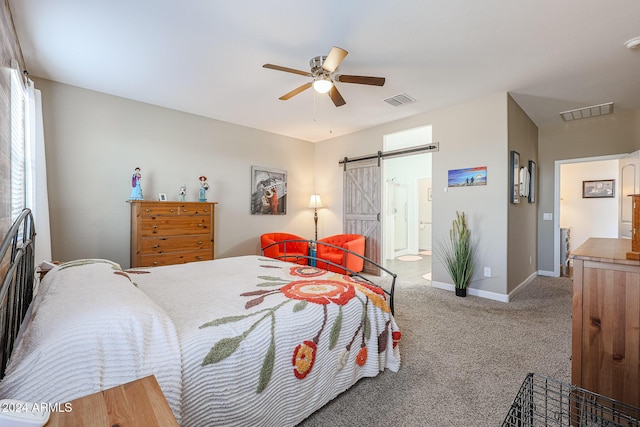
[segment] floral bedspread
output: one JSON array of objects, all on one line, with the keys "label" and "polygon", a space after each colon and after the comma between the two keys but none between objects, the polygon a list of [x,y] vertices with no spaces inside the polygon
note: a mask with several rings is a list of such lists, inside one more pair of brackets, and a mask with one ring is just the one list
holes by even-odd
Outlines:
[{"label": "floral bedspread", "polygon": [[302,266],[257,256],[246,256],[142,270],[147,274],[129,274],[137,286],[166,311],[175,324],[182,352],[182,426],[295,425],[363,377],[373,377],[386,368],[396,372],[401,364],[398,344],[401,334],[381,289],[353,278],[308,266]]}]

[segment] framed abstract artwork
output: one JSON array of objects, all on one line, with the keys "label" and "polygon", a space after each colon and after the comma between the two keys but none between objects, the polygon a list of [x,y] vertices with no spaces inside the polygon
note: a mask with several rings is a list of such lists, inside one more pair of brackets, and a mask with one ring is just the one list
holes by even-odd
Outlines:
[{"label": "framed abstract artwork", "polygon": [[282,215],[286,214],[287,191],[287,172],[284,170],[255,166],[251,166],[251,214],[262,215]]}]

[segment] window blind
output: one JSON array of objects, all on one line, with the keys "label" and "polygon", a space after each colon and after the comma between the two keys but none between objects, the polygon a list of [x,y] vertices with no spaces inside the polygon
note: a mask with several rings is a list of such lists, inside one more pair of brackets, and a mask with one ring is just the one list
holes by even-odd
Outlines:
[{"label": "window blind", "polygon": [[26,206],[26,190],[27,186],[25,168],[25,89],[19,71],[15,68],[11,68],[11,106],[10,110],[11,130],[11,208],[12,221],[17,219],[21,212]]}]

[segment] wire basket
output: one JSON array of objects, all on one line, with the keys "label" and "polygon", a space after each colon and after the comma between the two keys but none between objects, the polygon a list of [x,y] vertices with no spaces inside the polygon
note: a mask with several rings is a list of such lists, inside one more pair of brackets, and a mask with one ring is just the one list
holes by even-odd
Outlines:
[{"label": "wire basket", "polygon": [[525,379],[502,425],[504,427],[561,426],[571,426],[640,427],[640,409],[560,381],[538,374],[529,373]]}]

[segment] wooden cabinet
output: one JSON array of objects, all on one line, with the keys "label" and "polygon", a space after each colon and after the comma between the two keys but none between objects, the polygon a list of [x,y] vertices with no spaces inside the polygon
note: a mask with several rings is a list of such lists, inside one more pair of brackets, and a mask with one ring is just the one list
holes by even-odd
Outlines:
[{"label": "wooden cabinet", "polygon": [[49,420],[45,427],[67,427],[78,426],[111,427],[120,425],[125,426],[179,426],[155,377],[151,375],[138,380],[80,398],[69,402],[64,408],[70,407],[67,412],[52,412]]},{"label": "wooden cabinet", "polygon": [[626,257],[629,259],[640,260],[640,194],[633,194],[628,197],[632,197],[632,218],[631,241],[631,251],[627,252]]},{"label": "wooden cabinet", "polygon": [[214,259],[214,215],[215,203],[203,202],[175,202],[131,201],[131,267],[143,267],[175,264]]},{"label": "wooden cabinet", "polygon": [[573,264],[572,339],[572,384],[636,407],[640,406],[640,261],[627,259],[626,254],[631,248],[631,239],[591,238],[572,253]]}]

